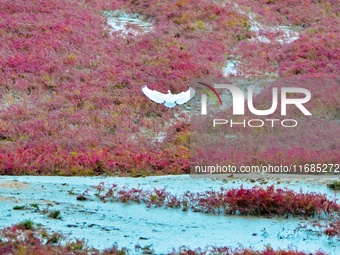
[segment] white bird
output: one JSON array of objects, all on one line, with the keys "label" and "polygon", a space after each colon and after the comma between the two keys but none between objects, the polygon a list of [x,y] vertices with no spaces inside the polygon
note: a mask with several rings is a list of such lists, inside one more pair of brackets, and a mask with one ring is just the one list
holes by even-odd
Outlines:
[{"label": "white bird", "polygon": [[172,94],[169,89],[167,94],[164,94],[157,91],[149,89],[147,86],[143,86],[142,90],[143,92],[148,98],[157,103],[164,104],[166,107],[171,108],[175,107],[176,105],[180,105],[184,104],[193,98],[196,92],[193,88],[189,88],[187,91],[179,93],[180,94]]}]

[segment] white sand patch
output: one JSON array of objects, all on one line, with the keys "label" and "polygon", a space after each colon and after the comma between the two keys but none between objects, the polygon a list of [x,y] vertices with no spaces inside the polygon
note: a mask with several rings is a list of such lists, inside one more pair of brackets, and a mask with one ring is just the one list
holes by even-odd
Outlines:
[{"label": "white sand patch", "polygon": [[108,22],[109,28],[110,26],[110,31],[115,32],[122,32],[123,35],[131,34],[136,36],[137,35],[141,33],[146,33],[151,31],[152,29],[152,25],[151,23],[146,16],[138,14],[128,14],[122,11],[105,11],[103,15],[107,16]]},{"label": "white sand patch", "polygon": [[[277,37],[276,36],[275,40],[282,44],[286,44],[291,43],[298,39],[299,37],[299,32],[297,31],[297,27],[293,27],[281,25],[277,26],[271,26],[263,24],[257,21],[256,15],[252,12],[248,12],[247,14],[250,27],[250,31],[254,32],[256,34],[255,38],[254,38],[250,40],[257,41],[258,41],[266,43],[270,43],[271,41],[270,39],[262,35],[260,35],[261,33],[259,32],[278,32],[282,35]],[[237,10],[240,12],[238,13],[246,14],[238,5],[235,5]]]},{"label": "white sand patch", "polygon": [[237,66],[239,62],[240,61],[234,60],[228,60],[226,64],[222,69],[224,76],[227,77],[234,75],[237,75]]}]

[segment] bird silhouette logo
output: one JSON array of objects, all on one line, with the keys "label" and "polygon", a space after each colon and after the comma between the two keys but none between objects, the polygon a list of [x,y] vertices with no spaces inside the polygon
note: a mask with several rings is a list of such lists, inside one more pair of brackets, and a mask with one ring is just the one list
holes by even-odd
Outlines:
[{"label": "bird silhouette logo", "polygon": [[169,89],[167,94],[166,94],[159,92],[158,91],[149,89],[147,86],[143,86],[142,90],[145,95],[151,100],[155,102],[160,104],[164,104],[166,107],[171,108],[175,107],[177,105],[181,105],[186,103],[192,99],[195,96],[196,90],[190,87],[187,91],[182,92],[178,94],[172,94],[170,90]]},{"label": "bird silhouette logo", "polygon": [[[170,90],[169,89],[167,94],[166,94],[153,90],[149,89],[145,84],[142,89],[143,93],[151,100],[155,102],[160,104],[164,104],[166,107],[171,108],[175,107],[177,105],[181,105],[186,103],[192,99],[195,96],[196,92],[191,86],[187,91],[176,94],[172,94]],[[196,82],[199,84],[204,86],[205,87],[201,88],[205,93],[209,95],[209,97],[213,100],[216,105],[220,104],[222,107],[222,101],[218,93],[213,86],[210,85],[206,83],[200,82]],[[215,98],[213,94],[215,94],[215,95],[218,100],[218,103]]]}]

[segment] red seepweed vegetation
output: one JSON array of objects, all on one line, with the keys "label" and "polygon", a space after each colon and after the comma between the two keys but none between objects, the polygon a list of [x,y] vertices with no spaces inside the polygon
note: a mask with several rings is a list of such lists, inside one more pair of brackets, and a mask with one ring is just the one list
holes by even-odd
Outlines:
[{"label": "red seepweed vegetation", "polygon": [[[252,249],[240,248],[234,249],[227,247],[212,247],[212,248],[208,250],[200,249],[192,250],[184,247],[178,251],[175,251],[171,253],[168,254],[171,255],[206,255],[208,254],[217,255],[221,254],[226,255],[311,255],[313,254],[311,253],[300,252],[295,250],[275,250],[269,247],[268,246],[265,250],[259,251],[257,251]],[[317,251],[313,255],[325,255],[327,254],[321,251]]]},{"label": "red seepweed vegetation", "polygon": [[69,239],[61,233],[56,232],[50,233],[45,229],[34,227],[34,223],[30,223],[33,225],[28,225],[26,220],[26,224],[20,223],[0,230],[0,254],[9,255],[9,254],[42,255],[68,254],[69,255],[120,255],[127,254],[126,250],[114,247],[101,251],[91,248],[87,246],[85,240],[78,239],[74,240]]},{"label": "red seepweed vegetation", "polygon": [[179,196],[174,195],[164,189],[143,190],[142,188],[132,188],[124,187],[120,190],[116,184],[107,187],[103,182],[98,185],[91,187],[96,191],[96,195],[105,202],[110,201],[115,202],[117,201],[125,203],[133,202],[138,203],[144,203],[148,206],[182,209],[184,212],[190,209],[195,212],[233,214],[248,215],[297,216],[301,216],[310,217],[318,215],[320,217],[329,216],[339,213],[340,207],[335,200],[330,200],[324,195],[313,193],[297,193],[288,189],[275,189],[273,185],[266,188],[256,186],[248,189],[243,188],[215,191],[199,192],[195,193],[188,191]]},{"label": "red seepweed vegetation", "polygon": [[[186,0],[170,1],[151,0],[145,1],[63,1],[59,0],[19,1],[1,0],[0,16],[0,174],[48,174],[71,175],[96,175],[104,173],[136,176],[150,174],[189,173],[189,129],[173,133],[174,125],[181,125],[165,107],[156,105],[143,96],[140,90],[144,84],[165,93],[169,88],[174,92],[180,92],[188,87],[192,78],[222,77],[222,67],[231,55],[238,55],[244,61],[240,68],[246,73],[277,73],[281,76],[336,76],[339,69],[339,34],[338,1],[304,1],[292,0],[290,6],[278,1],[256,1],[238,0],[239,7],[248,10],[242,14],[231,2],[221,3],[203,0],[191,1]],[[254,42],[249,19],[246,13],[249,10],[258,14],[262,23],[301,26],[299,39],[290,44]],[[129,13],[140,13],[152,21],[153,29],[149,32],[138,36],[113,34],[108,30],[107,19],[102,13],[109,10],[123,10]],[[334,159],[332,149],[327,148],[317,153],[327,162]],[[289,154],[301,155],[309,162],[315,155],[298,148]],[[248,151],[230,152],[231,162],[243,157]],[[277,147],[261,153],[255,158],[266,160]],[[321,101],[335,94],[327,90],[322,96]],[[157,134],[165,132],[165,139],[157,141]]]},{"label": "red seepweed vegetation", "polygon": [[[155,148],[154,143],[140,134],[145,131],[153,134],[164,130],[164,122],[173,114],[162,107],[156,106],[143,96],[140,90],[144,84],[164,92],[170,88],[175,92],[185,89],[189,84],[190,78],[211,75],[219,75],[219,68],[236,39],[243,36],[246,25],[245,17],[233,10],[205,1],[132,1],[89,1],[85,2],[71,1],[50,0],[33,2],[25,1],[3,1],[0,13],[0,32],[1,36],[0,61],[1,78],[0,83],[0,145],[0,174],[49,174],[78,175],[100,174],[104,172],[137,175],[145,169],[149,172],[174,173],[182,173],[188,171],[188,147],[179,142],[164,143]],[[154,28],[152,32],[139,36],[129,36],[125,37],[110,33],[103,11],[117,9],[144,14],[153,20]]]},{"label": "red seepweed vegetation", "polygon": [[[119,249],[115,246],[101,251],[87,246],[85,240],[71,240],[59,233],[49,233],[44,229],[32,227],[28,229],[22,224],[18,224],[0,230],[0,254],[17,254],[52,255],[56,254],[81,255],[120,255],[129,254],[128,249]],[[179,249],[175,249],[167,254],[172,255],[201,255],[210,254],[241,255],[308,255],[306,253],[293,250],[275,250],[269,247],[264,250],[259,251],[248,248],[240,248],[234,249],[227,247],[213,247],[209,248],[192,250],[185,247],[180,247]],[[325,255],[327,254],[317,250],[313,255]],[[307,253],[310,255],[313,253]]]}]

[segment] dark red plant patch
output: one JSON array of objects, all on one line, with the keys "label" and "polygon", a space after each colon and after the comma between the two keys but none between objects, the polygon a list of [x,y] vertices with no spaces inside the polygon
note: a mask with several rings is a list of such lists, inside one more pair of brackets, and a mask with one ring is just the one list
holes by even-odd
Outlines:
[{"label": "dark red plant patch", "polygon": [[227,247],[213,247],[209,250],[205,249],[198,249],[192,250],[185,247],[184,247],[176,251],[176,250],[171,253],[168,254],[171,255],[204,255],[211,254],[216,255],[220,254],[227,255],[325,255],[327,254],[321,251],[318,251],[314,253],[307,253],[301,252],[294,250],[275,250],[268,246],[265,250],[259,251],[251,249],[241,248],[234,249]]},{"label": "dark red plant patch", "polygon": [[98,185],[91,187],[96,191],[96,195],[105,202],[110,201],[127,203],[132,202],[145,204],[149,207],[153,206],[157,207],[174,208],[180,209],[184,211],[193,210],[194,212],[226,214],[255,215],[300,216],[311,217],[317,215],[320,217],[329,216],[339,213],[340,207],[335,200],[330,200],[324,195],[313,193],[297,193],[288,189],[275,189],[274,186],[263,188],[256,186],[252,188],[248,189],[243,188],[218,191],[210,191],[195,193],[188,191],[180,196],[174,195],[164,189],[144,190],[141,188],[132,188],[124,187],[120,190],[116,184],[107,187],[103,182]]},{"label": "dark red plant patch", "polygon": [[[90,254],[97,255],[120,255],[127,254],[127,250],[114,247],[101,251],[91,248],[87,246],[85,240],[78,240],[80,239],[73,240],[69,239],[64,235],[58,232],[50,233],[46,230],[41,228],[28,228],[24,226],[26,225],[21,223],[0,230],[0,254],[6,254],[49,255],[61,254],[78,255],[86,255]],[[67,240],[66,244],[61,244],[61,242]]]},{"label": "dark red plant patch", "polygon": [[[290,44],[252,42],[253,34],[250,30],[251,25],[247,13],[240,13],[232,2],[219,3],[205,0],[189,1],[184,0],[110,1],[103,0],[79,2],[75,0],[67,1],[57,0],[19,1],[1,0],[0,23],[0,173],[13,175],[26,174],[87,175],[113,174],[139,176],[154,174],[181,174],[189,172],[189,148],[188,141],[189,131],[183,131],[176,135],[170,133],[179,123],[174,117],[173,111],[149,101],[141,92],[141,87],[145,85],[164,93],[169,89],[174,93],[186,90],[191,80],[209,77],[218,78],[222,76],[222,68],[230,57],[236,55],[244,62],[239,66],[245,73],[256,74],[277,73],[281,76],[335,77],[339,69],[339,8],[339,1],[290,0],[288,5],[282,1],[259,1],[237,0],[238,5],[258,14],[258,18],[262,23],[299,26],[300,38]],[[112,34],[108,28],[107,19],[103,13],[109,10],[123,10],[128,13],[139,13],[152,21],[153,30],[139,36]],[[328,149],[312,152],[297,148],[297,155],[302,155],[304,161],[310,162],[316,154],[326,161],[334,160],[334,153]],[[278,147],[258,154],[266,161],[272,153],[276,161]],[[230,161],[241,159],[246,151],[236,151],[234,155],[230,155]],[[159,132],[166,132],[164,140],[158,141]],[[288,156],[283,160],[288,162],[292,158]],[[180,112],[183,108],[178,107],[175,111]]]},{"label": "dark red plant patch", "polygon": [[[80,255],[85,255],[89,254],[94,255],[122,255],[129,254],[129,251],[125,249],[119,249],[115,246],[101,251],[87,246],[85,240],[71,240],[62,234],[60,233],[48,233],[45,229],[39,228],[27,229],[20,224],[0,229],[0,254],[18,254],[51,255],[59,254]],[[241,248],[234,249],[227,247],[212,247],[210,248],[190,250],[184,246],[178,249],[173,249],[173,251],[168,253],[169,255],[176,254],[183,255],[210,254],[241,255],[308,255],[306,253],[293,250],[275,250],[269,247],[261,251],[251,249]],[[313,255],[325,255],[327,254],[317,250]],[[61,244],[61,241],[66,241],[65,245]],[[310,255],[313,253],[307,253]]]}]

